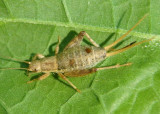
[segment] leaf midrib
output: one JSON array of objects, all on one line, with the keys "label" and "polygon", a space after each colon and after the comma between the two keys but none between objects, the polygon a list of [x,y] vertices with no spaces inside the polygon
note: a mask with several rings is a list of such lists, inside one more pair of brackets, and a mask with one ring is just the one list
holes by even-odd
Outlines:
[{"label": "leaf midrib", "polygon": [[[112,33],[115,32],[119,34],[123,34],[127,32],[128,30],[116,28],[102,27],[93,26],[89,25],[85,25],[76,23],[60,22],[54,21],[50,21],[36,20],[21,18],[23,19],[14,19],[0,18],[0,22],[5,22],[5,23],[9,22],[16,23],[23,23],[34,24],[38,25],[36,24],[45,25],[52,25],[65,27],[69,27],[82,29],[96,31],[104,32],[108,32]],[[135,37],[139,37],[144,39],[148,39],[154,36],[156,36],[157,41],[159,36],[160,38],[160,35],[152,34],[145,33],[133,31],[129,34]]]}]

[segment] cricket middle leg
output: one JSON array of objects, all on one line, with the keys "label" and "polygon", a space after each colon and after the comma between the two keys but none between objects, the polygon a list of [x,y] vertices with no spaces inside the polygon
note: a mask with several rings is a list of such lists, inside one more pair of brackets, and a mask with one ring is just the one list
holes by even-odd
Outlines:
[{"label": "cricket middle leg", "polygon": [[59,51],[60,38],[60,36],[58,36],[58,43],[55,50],[55,55],[57,55]]},{"label": "cricket middle leg", "polygon": [[70,84],[76,91],[80,93],[80,90],[71,82],[66,78],[66,76],[61,73],[58,73],[59,76]]}]

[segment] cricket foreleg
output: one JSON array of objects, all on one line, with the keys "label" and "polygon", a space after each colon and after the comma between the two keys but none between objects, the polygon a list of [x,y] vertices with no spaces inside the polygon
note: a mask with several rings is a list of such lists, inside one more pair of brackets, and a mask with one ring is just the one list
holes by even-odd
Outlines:
[{"label": "cricket foreleg", "polygon": [[79,88],[78,90],[77,88],[74,84],[67,79],[66,76],[65,77],[62,73],[58,73],[59,76],[66,81],[78,92],[80,92]]},{"label": "cricket foreleg", "polygon": [[46,78],[51,74],[49,73],[45,73],[44,75],[40,76],[40,77],[27,82],[28,83],[32,83],[33,81],[42,80]]},{"label": "cricket foreleg", "polygon": [[55,55],[57,55],[59,51],[60,38],[58,35],[58,43],[55,50]]},{"label": "cricket foreleg", "polygon": [[36,60],[37,58],[40,59],[45,58],[43,57],[46,57],[41,54],[36,54],[32,59],[32,61]]},{"label": "cricket foreleg", "polygon": [[76,45],[80,45],[82,41],[84,36],[86,36],[88,39],[94,46],[99,47],[99,45],[88,35],[85,31],[81,31],[76,37],[72,39],[69,43],[64,49],[65,50],[72,47]]}]

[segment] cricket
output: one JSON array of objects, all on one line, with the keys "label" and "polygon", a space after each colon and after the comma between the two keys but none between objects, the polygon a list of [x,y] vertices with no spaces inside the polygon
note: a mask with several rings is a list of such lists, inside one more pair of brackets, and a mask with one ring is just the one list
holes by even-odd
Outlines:
[{"label": "cricket", "polygon": [[[84,76],[102,70],[117,68],[131,65],[132,63],[120,64],[109,66],[97,68],[93,67],[95,66],[102,61],[111,56],[118,54],[143,43],[151,41],[153,38],[148,39],[137,43],[135,42],[132,43],[120,49],[113,49],[114,45],[115,46],[121,41],[138,25],[146,18],[147,14],[146,14],[129,30],[114,42],[111,44],[105,47],[101,47],[84,31],[82,31],[75,37],[70,41],[61,53],[59,53],[60,36],[59,38],[58,36],[58,41],[57,45],[55,49],[55,54],[54,56],[46,57],[45,56],[41,54],[37,54],[33,57],[31,61],[23,61],[15,59],[9,58],[10,59],[16,61],[25,63],[29,65],[29,67],[27,68],[10,68],[0,69],[0,70],[13,69],[22,69],[28,71],[26,72],[35,73],[41,73],[43,74],[39,77],[35,79],[33,79],[27,82],[27,83],[31,83],[35,81],[42,80],[46,78],[51,74],[49,73],[56,73],[78,92],[80,92],[80,90],[66,77],[75,77]],[[93,46],[82,46],[81,43],[85,35],[89,41],[90,41]]]}]

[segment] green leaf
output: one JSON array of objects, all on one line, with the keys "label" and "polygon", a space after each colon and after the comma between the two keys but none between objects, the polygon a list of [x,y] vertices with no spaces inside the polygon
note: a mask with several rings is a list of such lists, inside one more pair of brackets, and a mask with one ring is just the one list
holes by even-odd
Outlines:
[{"label": "green leaf", "polygon": [[[142,44],[120,54],[108,58],[100,64],[99,63],[98,67],[114,65],[119,63],[122,64],[129,62],[134,64],[131,66],[114,69],[99,71],[93,74],[87,76],[74,78],[69,78],[82,92],[78,93],[73,89],[64,81],[55,74],[51,74],[51,76],[44,80],[28,84],[27,83],[31,78],[27,76],[25,71],[21,70],[6,70],[0,71],[0,113],[4,114],[8,113],[13,114],[55,114],[59,113],[64,114],[69,113],[74,114],[78,113],[87,114],[144,114],[156,114],[160,112],[160,47],[159,37],[160,31],[160,23],[159,0],[78,0],[0,0],[0,56],[6,56],[22,60],[31,60],[31,57],[36,53],[40,53],[49,56],[53,56],[57,41],[59,35],[61,38],[60,51],[62,52],[63,49],[72,38],[78,33],[83,30],[87,32],[95,41],[103,47],[113,42],[126,32],[133,26],[147,13],[149,13],[148,17],[125,38],[116,48],[121,48],[134,41],[138,42],[156,36],[154,40],[150,42]],[[0,59],[0,68],[11,68],[28,67],[24,64],[21,64],[11,61]],[[86,39],[81,45],[86,45]]]}]

